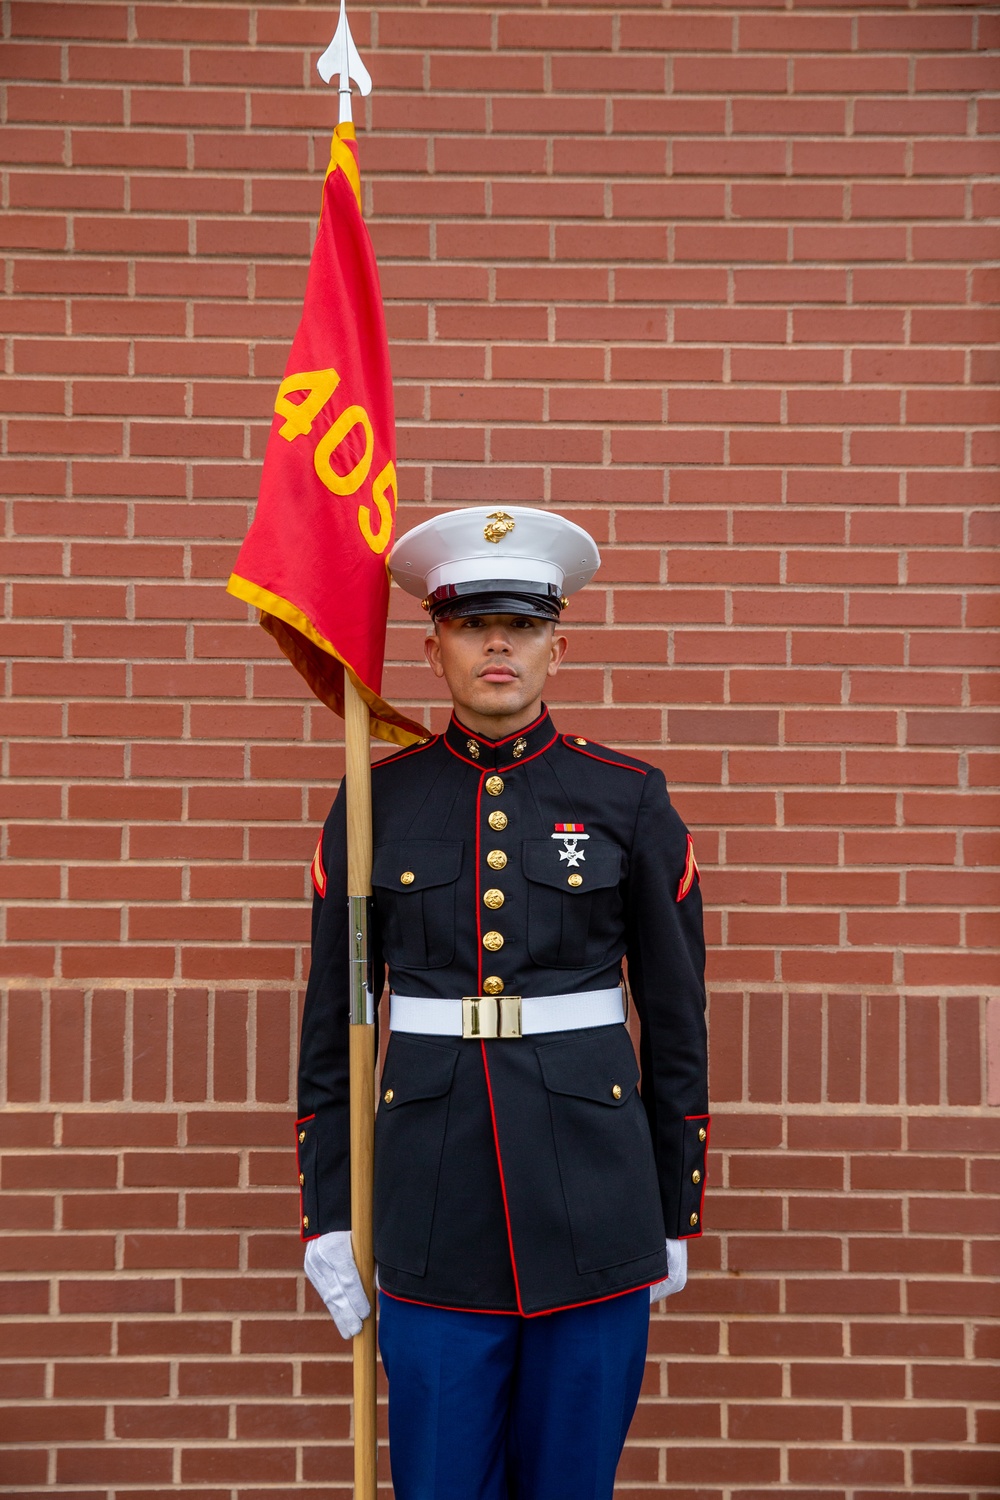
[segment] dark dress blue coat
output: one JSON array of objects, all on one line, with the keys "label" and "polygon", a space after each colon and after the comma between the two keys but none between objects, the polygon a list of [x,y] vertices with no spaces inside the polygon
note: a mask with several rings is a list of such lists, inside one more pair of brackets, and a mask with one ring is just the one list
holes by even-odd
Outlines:
[{"label": "dark dress blue coat", "polygon": [[[666,1276],[664,1240],[701,1234],[708,1118],[703,936],[700,892],[689,834],[671,805],[660,770],[579,737],[558,734],[545,710],[534,724],[500,742],[481,739],[453,719],[446,733],[373,767],[373,985],[410,996],[447,998],[483,994],[499,979],[506,995],[541,996],[614,987],[624,964],[641,1025],[640,1071],[627,1030],[621,1024],[487,1042],[392,1033],[382,1075],[375,1131],[374,1244],[381,1288],[390,1295],[443,1307],[535,1314],[613,1296]],[[314,865],[313,957],[303,1019],[297,1125],[304,1239],[350,1226],[345,798],[342,788],[327,820]],[[572,843],[556,828],[567,823],[587,836]]]}]

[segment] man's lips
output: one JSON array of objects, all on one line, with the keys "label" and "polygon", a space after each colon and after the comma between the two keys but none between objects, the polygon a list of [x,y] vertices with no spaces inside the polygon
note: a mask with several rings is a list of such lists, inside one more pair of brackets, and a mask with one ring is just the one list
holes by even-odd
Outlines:
[{"label": "man's lips", "polygon": [[516,680],[517,674],[513,669],[500,663],[487,665],[478,675],[481,680],[503,682]]}]

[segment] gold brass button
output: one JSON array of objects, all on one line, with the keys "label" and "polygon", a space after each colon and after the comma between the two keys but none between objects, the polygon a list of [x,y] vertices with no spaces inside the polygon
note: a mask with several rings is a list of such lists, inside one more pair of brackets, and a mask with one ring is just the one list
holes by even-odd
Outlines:
[{"label": "gold brass button", "polygon": [[303,1228],[308,1229],[309,1227],[309,1220],[308,1216],[303,1216],[302,1220],[302,1224]]},{"label": "gold brass button", "polygon": [[570,886],[575,888],[581,886],[583,882],[583,877],[578,873],[572,873],[567,878],[567,882]]},{"label": "gold brass button", "polygon": [[702,1175],[699,1170],[695,1169],[692,1174],[692,1181],[696,1186],[702,1181]]},{"label": "gold brass button", "polygon": [[574,743],[580,746],[586,746],[588,742],[585,738],[579,737],[574,737]]},{"label": "gold brass button", "polygon": [[383,1101],[387,1104],[391,1103],[394,1097],[394,1092],[392,1088],[388,1088],[383,1095]]},{"label": "gold brass button", "polygon": [[492,775],[485,780],[485,788],[489,795],[494,796],[498,796],[504,791],[504,783],[501,777],[496,775]]},{"label": "gold brass button", "polygon": [[488,822],[491,829],[495,831],[501,831],[507,827],[508,823],[507,815],[502,811],[498,809],[491,812],[488,818]]},{"label": "gold brass button", "polygon": [[707,1138],[707,1130],[703,1127],[701,1127],[698,1132],[698,1138],[700,1142],[704,1143]]},{"label": "gold brass button", "polygon": [[467,749],[471,757],[477,761],[480,757],[480,749],[478,743],[473,739],[469,738],[466,742]]},{"label": "gold brass button", "polygon": [[502,993],[504,986],[504,981],[497,976],[487,976],[483,982],[483,990],[485,994],[492,995],[496,995]]},{"label": "gold brass button", "polygon": [[618,1101],[622,1096],[622,1087],[617,1083],[612,1086],[612,1096]]},{"label": "gold brass button", "polygon": [[400,882],[404,885],[409,885],[413,883],[415,878],[414,872],[407,870],[400,874]]},{"label": "gold brass button", "polygon": [[504,937],[498,932],[491,930],[484,934],[482,941],[485,948],[492,952],[498,951],[504,945]]},{"label": "gold brass button", "polygon": [[484,893],[483,898],[484,904],[491,909],[499,909],[504,903],[505,898],[503,892],[498,889],[490,888]]},{"label": "gold brass button", "polygon": [[507,863],[507,856],[505,852],[501,850],[491,850],[487,856],[487,863],[491,869],[500,870],[506,867]]},{"label": "gold brass button", "polygon": [[303,1130],[298,1133],[298,1140],[300,1144],[304,1142],[306,1137],[306,1132]]},{"label": "gold brass button", "polygon": [[300,1172],[299,1177],[299,1185],[304,1187],[305,1179],[304,1174]]},{"label": "gold brass button", "polygon": [[699,1222],[699,1216],[696,1212],[691,1214],[689,1221],[689,1223],[692,1228],[697,1226]]}]

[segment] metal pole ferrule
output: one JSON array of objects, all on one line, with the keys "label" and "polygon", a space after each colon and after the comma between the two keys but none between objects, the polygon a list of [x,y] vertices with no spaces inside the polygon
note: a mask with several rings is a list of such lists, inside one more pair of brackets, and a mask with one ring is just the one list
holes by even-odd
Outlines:
[{"label": "metal pole ferrule", "polygon": [[371,1025],[374,1020],[374,998],[368,986],[368,965],[369,897],[351,895],[348,899],[349,909],[349,923],[350,1021],[351,1025]]}]

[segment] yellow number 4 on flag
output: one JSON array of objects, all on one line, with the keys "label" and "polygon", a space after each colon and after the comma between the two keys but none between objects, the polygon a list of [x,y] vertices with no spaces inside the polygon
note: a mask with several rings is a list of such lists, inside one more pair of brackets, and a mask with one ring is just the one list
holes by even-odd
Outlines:
[{"label": "yellow number 4 on flag", "polygon": [[[334,368],[298,373],[286,377],[281,383],[274,404],[274,411],[285,419],[279,430],[281,436],[290,442],[295,438],[309,433],[317,416],[335,391],[340,382],[340,376]],[[295,392],[306,392],[304,398],[296,403],[288,398]]]}]

